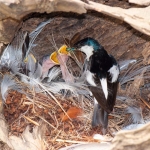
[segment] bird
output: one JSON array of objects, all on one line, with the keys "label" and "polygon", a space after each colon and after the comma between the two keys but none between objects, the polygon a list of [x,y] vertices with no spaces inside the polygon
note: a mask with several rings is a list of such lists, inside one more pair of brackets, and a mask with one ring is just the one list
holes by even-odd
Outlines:
[{"label": "bird", "polygon": [[102,45],[96,40],[95,39],[90,37],[87,37],[75,43],[72,49],[80,50],[81,52],[85,53],[86,56],[84,66],[84,71],[86,71],[86,81],[88,82],[88,86],[91,92],[94,97],[94,107],[92,119],[92,127],[98,126],[101,125],[103,134],[106,134],[107,130],[108,122],[108,116],[113,110],[113,108],[115,104],[118,86],[119,82],[118,80],[120,72],[118,63],[117,62],[115,58],[111,55],[109,55]]},{"label": "bird", "polygon": [[50,54],[43,56],[41,60],[42,68],[43,78],[48,76],[49,72],[49,70],[55,66],[60,66],[63,78],[64,81],[67,82],[74,83],[75,81],[74,77],[69,71],[67,67],[67,62],[69,58],[70,57],[74,59],[79,66],[81,66],[82,60],[83,60],[83,56],[81,55],[80,51],[71,52],[73,51],[70,49],[80,38],[80,33],[77,32],[71,39],[65,38],[64,39],[64,44],[57,50]]},{"label": "bird", "polygon": [[42,61],[41,59],[42,69],[43,78],[47,76],[50,69],[55,66],[60,65],[60,66],[62,73],[63,78],[65,82],[74,82],[74,78],[72,74],[69,71],[66,64],[68,60],[69,56],[67,49],[67,45],[63,44],[59,49],[48,55],[43,56]]}]

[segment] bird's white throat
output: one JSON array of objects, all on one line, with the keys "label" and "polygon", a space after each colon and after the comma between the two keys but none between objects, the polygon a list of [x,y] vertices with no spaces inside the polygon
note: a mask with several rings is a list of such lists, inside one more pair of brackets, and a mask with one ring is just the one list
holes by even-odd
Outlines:
[{"label": "bird's white throat", "polygon": [[87,55],[86,56],[86,58],[88,62],[91,55],[92,55],[94,50],[92,46],[84,45],[86,46],[82,46],[80,50]]}]

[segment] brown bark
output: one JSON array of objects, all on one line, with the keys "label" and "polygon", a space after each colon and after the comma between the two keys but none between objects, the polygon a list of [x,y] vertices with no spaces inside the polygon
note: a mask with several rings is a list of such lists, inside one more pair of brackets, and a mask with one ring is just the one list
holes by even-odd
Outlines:
[{"label": "brown bark", "polygon": [[[136,8],[124,9],[117,7],[112,7],[94,2],[90,1],[83,2],[79,0],[71,0],[73,1],[67,0],[44,0],[46,1],[40,0],[31,0],[33,1],[27,0],[22,0],[20,1],[16,0],[16,4],[15,1],[12,5],[9,1],[0,1],[0,42],[6,43],[10,42],[18,25],[22,18],[29,14],[33,12],[38,12],[42,13],[45,12],[49,13],[58,11],[69,12],[74,12],[80,14],[86,13],[88,9],[89,10],[94,10],[105,14],[122,20],[126,22],[136,29],[145,34],[150,35],[150,14],[149,16],[150,10],[150,5],[149,7],[141,8]],[[12,27],[11,31],[9,28]]]},{"label": "brown bark", "polygon": [[113,140],[112,145],[112,150],[132,150],[130,149],[135,150],[149,150],[150,136],[150,123],[141,128],[137,130],[127,131],[122,131],[118,132],[118,133]]}]

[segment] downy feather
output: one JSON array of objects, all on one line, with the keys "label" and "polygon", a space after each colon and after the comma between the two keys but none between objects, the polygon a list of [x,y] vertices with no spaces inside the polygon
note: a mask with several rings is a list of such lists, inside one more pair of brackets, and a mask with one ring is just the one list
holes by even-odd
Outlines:
[{"label": "downy feather", "polygon": [[50,70],[47,76],[48,78],[48,82],[52,82],[51,81],[56,79],[61,73],[61,71],[60,67],[55,67],[55,66],[51,69]]},{"label": "downy feather", "polygon": [[127,109],[127,113],[130,113],[132,115],[132,119],[133,123],[142,123],[143,122],[142,109],[140,107],[136,107],[132,106],[134,107],[129,106]]},{"label": "downy feather", "polygon": [[9,70],[13,72],[14,74],[20,70],[21,60],[20,58],[19,60],[20,56],[18,55],[18,51],[17,51],[14,49],[13,48],[10,44],[7,50],[6,48],[6,53],[5,54],[7,55],[7,59],[5,56],[0,58],[2,58],[1,61],[2,59],[1,67],[5,67]]},{"label": "downy feather", "polygon": [[10,89],[16,90],[20,92],[21,92],[21,86],[15,82],[17,81],[14,80],[14,76],[6,74],[6,76],[5,74],[1,83],[1,92],[3,100],[5,103],[8,94],[8,90],[12,90]]},{"label": "downy feather", "polygon": [[42,84],[41,83],[41,80],[38,78],[35,79],[33,74],[32,74],[30,71],[29,76],[25,75],[26,74],[19,73],[17,74],[21,77],[21,81],[29,85],[28,86],[32,91],[33,87],[35,91],[38,92],[40,91],[40,88],[38,83]]},{"label": "downy feather", "polygon": [[1,68],[5,67],[6,68],[12,72],[12,73],[16,74],[16,71],[17,73],[20,69],[22,62],[22,46],[24,42],[24,37],[21,33],[17,38],[16,41],[18,41],[14,44],[12,43],[8,45],[1,56],[0,60]]},{"label": "downy feather", "polygon": [[122,130],[133,130],[138,129],[144,126],[146,124],[130,124],[130,125],[123,127]]},{"label": "downy feather", "polygon": [[29,35],[30,39],[30,41],[28,49],[24,58],[26,58],[30,52],[33,47],[33,44],[35,40],[39,34],[47,24],[48,24],[53,20],[51,19],[48,20],[43,22],[38,25],[36,29],[32,31]]},{"label": "downy feather", "polygon": [[[134,80],[134,77],[138,75],[144,70],[146,69],[148,72],[150,69],[150,65],[146,66],[143,66],[139,68],[138,68],[131,72],[127,71],[127,73],[126,73],[121,77],[120,77],[119,81],[120,79],[120,84],[122,85],[130,81]],[[149,78],[147,77],[142,77],[145,78]],[[130,67],[129,71],[131,69]]]},{"label": "downy feather", "polygon": [[25,67],[28,72],[29,70],[28,76],[31,78],[37,79],[38,78],[39,80],[42,74],[42,67],[36,59],[33,54],[30,53],[27,57],[27,59],[25,60],[27,60],[24,64]]},{"label": "downy feather", "polygon": [[36,69],[34,73],[34,78],[36,79],[40,79],[40,78],[42,75],[42,67],[39,63],[38,61],[37,64],[35,65],[37,65]]},{"label": "downy feather", "polygon": [[60,93],[61,90],[67,90],[71,91],[72,95],[76,95],[77,96],[76,88],[64,82],[51,82],[51,83],[48,88],[49,90],[50,91],[56,94],[57,92],[57,94]]},{"label": "downy feather", "polygon": [[36,63],[31,54],[29,54],[27,58],[26,67],[27,71],[28,70],[33,74],[34,74],[36,67]]},{"label": "downy feather", "polygon": [[85,95],[87,98],[89,94],[90,96],[90,92],[86,86],[87,85],[83,85],[85,84],[79,82],[73,83],[69,83],[69,84],[65,82],[51,82],[51,83],[47,85],[47,89],[53,93],[57,94],[55,93],[59,94],[61,90],[64,90],[69,91],[73,94],[72,95],[77,96],[80,95],[78,94]]},{"label": "downy feather", "polygon": [[120,71],[122,71],[128,68],[129,64],[136,63],[137,62],[136,59],[131,59],[129,60],[120,61],[118,62],[120,69]]}]

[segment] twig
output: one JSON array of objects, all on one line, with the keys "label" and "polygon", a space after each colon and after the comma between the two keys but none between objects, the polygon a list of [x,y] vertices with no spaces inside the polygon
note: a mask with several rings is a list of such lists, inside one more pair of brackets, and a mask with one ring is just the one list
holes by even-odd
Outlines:
[{"label": "twig", "polygon": [[67,114],[67,116],[71,121],[71,119],[63,108],[59,102],[52,93],[48,91],[44,85],[41,85],[43,84],[39,82],[34,79],[27,76],[23,74],[19,73],[17,74],[21,76],[22,76],[31,80],[38,84],[43,90],[47,92],[48,95],[52,97],[52,98],[59,106],[63,111],[65,114],[66,116]]},{"label": "twig", "polygon": [[56,141],[57,138],[62,131],[60,130],[57,134],[53,140],[54,141]]},{"label": "twig", "polygon": [[80,144],[84,144],[95,143],[97,142],[88,142],[80,141],[76,141],[68,140],[56,139],[57,142],[64,142],[69,143]]},{"label": "twig", "polygon": [[111,120],[110,121],[116,130],[119,131],[120,129],[116,123]]},{"label": "twig", "polygon": [[112,116],[118,118],[122,118],[122,116],[117,115],[113,114],[109,114],[109,116]]},{"label": "twig", "polygon": [[56,128],[46,120],[42,117],[41,116],[37,116],[49,125],[56,130],[58,129]]},{"label": "twig", "polygon": [[55,101],[63,111],[67,116],[70,120],[71,120],[69,116],[68,115],[59,102],[53,95],[53,94],[50,93],[43,85],[36,81],[37,80],[32,79],[32,80],[44,89],[48,94],[50,96],[54,99],[52,100],[56,100]]},{"label": "twig", "polygon": [[29,118],[30,117],[23,116],[23,117],[32,123],[38,126],[39,126],[39,123],[36,122]]},{"label": "twig", "polygon": [[146,100],[144,100],[141,96],[140,99],[150,110],[150,106]]},{"label": "twig", "polygon": [[127,106],[116,106],[118,105],[114,106],[114,108],[121,108],[122,109],[126,107]]},{"label": "twig", "polygon": [[35,101],[35,103],[37,103],[46,107],[50,108],[54,107],[49,105],[48,105],[38,101]]}]

